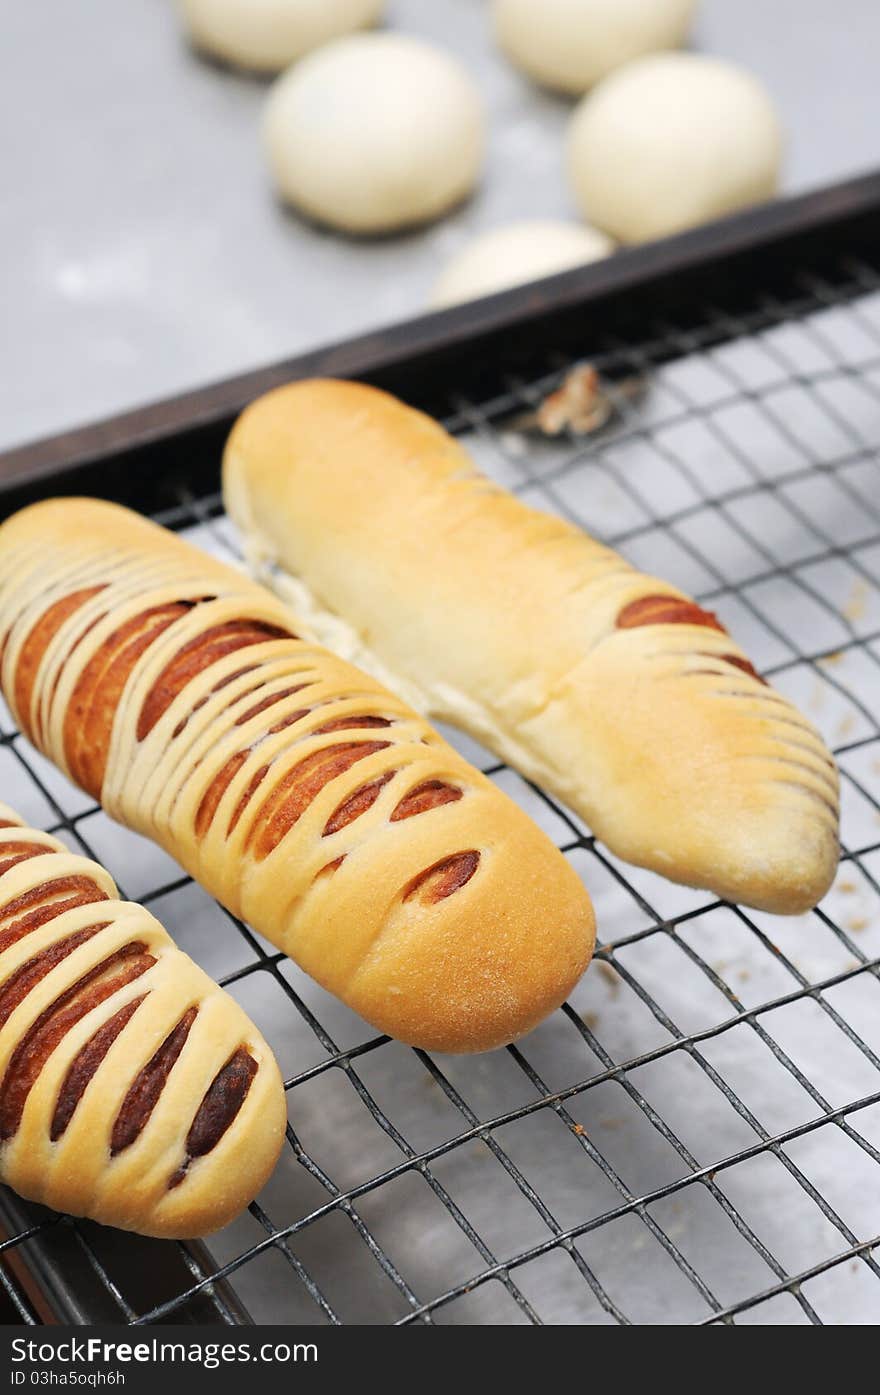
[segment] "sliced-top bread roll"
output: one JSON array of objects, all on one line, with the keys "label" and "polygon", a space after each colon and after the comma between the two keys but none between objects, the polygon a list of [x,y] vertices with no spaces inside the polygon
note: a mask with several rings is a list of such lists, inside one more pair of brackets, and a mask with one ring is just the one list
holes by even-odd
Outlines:
[{"label": "sliced-top bread roll", "polygon": [[589,898],[570,864],[521,810],[383,686],[300,635],[300,622],[266,590],[177,537],[118,507],[88,500],[58,500],[29,508],[0,526],[0,682],[22,730],[115,818],[156,840],[217,897],[380,1029],[411,1043],[448,1051],[485,1050],[522,1034],[563,1000],[590,960],[594,926]]},{"label": "sliced-top bread roll", "polygon": [[224,484],[227,507],[243,531],[249,556],[260,574],[291,596],[329,643],[400,689],[421,710],[466,729],[577,811],[614,853],[669,877],[772,912],[797,913],[813,905],[829,887],[837,860],[838,778],[833,761],[814,728],[786,698],[768,687],[716,617],[669,584],[644,574],[567,522],[532,509],[481,475],[462,447],[433,421],[374,388],[344,382],[308,381],[275,390],[247,409],[233,430],[225,455]]},{"label": "sliced-top bread roll", "polygon": [[56,838],[24,826],[12,810],[0,804],[0,1179],[25,1197],[63,1211],[150,1236],[195,1237],[226,1225],[257,1194],[272,1172],[284,1139],[286,1112],[283,1084],[270,1049],[240,1007],[172,943],[162,927],[144,907],[120,901],[112,878],[94,862],[69,852]]}]

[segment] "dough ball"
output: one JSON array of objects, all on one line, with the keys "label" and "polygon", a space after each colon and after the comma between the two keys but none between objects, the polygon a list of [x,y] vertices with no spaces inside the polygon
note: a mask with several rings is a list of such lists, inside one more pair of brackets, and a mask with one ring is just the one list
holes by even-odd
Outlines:
[{"label": "dough ball", "polygon": [[614,69],[645,54],[681,46],[687,36],[696,6],[696,0],[493,0],[493,15],[498,45],[518,68],[542,85],[579,96]]},{"label": "dough ball", "polygon": [[464,67],[454,57],[419,40],[398,34],[384,33],[343,38],[310,55],[275,83],[268,99],[264,130],[269,163],[282,196],[306,213],[334,227],[357,233],[379,233],[418,224],[442,214],[472,191],[482,165],[486,122],[479,92]]},{"label": "dough ball", "polygon": [[669,235],[771,197],[777,190],[782,148],[781,125],[769,96],[751,75],[723,61],[695,54],[664,54],[638,60],[608,77],[578,105],[571,119],[567,144],[567,171],[583,216],[621,242],[637,243]]},{"label": "dough ball", "polygon": [[183,15],[194,41],[199,48],[227,62],[246,69],[269,72],[280,71],[313,49],[343,35],[379,22],[385,9],[385,0],[180,0]]},{"label": "dough ball", "polygon": [[430,297],[431,307],[438,308],[453,305],[545,277],[604,257],[614,249],[611,241],[599,231],[573,223],[534,220],[514,223],[492,229],[474,238],[449,263],[435,284]]}]

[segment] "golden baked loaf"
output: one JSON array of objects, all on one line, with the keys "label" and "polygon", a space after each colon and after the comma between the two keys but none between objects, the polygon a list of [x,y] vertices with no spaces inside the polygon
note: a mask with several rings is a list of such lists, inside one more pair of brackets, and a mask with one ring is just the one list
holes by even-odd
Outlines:
[{"label": "golden baked loaf", "polygon": [[482,1050],[514,1039],[561,1003],[590,960],[594,929],[590,900],[570,864],[519,808],[381,685],[304,637],[300,623],[270,592],[176,536],[117,506],[86,500],[55,500],[24,510],[0,526],[0,682],[23,732],[116,819],[161,843],[208,890],[382,1031],[424,1047],[454,1051]]},{"label": "golden baked loaf", "polygon": [[150,1236],[190,1238],[217,1230],[239,1213],[267,1182],[283,1144],[286,1116],[283,1085],[272,1052],[240,1007],[174,945],[162,927],[144,907],[120,901],[111,876],[94,862],[69,852],[56,838],[25,826],[13,811],[0,804],[0,1180],[25,1197],[63,1211]]},{"label": "golden baked loaf", "polygon": [[769,911],[794,914],[814,905],[830,885],[837,861],[838,777],[833,761],[814,728],[786,698],[768,687],[718,620],[674,587],[644,574],[567,522],[532,509],[481,475],[461,445],[428,417],[365,385],[321,380],[297,383],[271,392],[243,412],[228,441],[224,467],[225,504],[244,534],[249,558],[259,574],[295,600],[327,642],[401,690],[419,710],[464,728],[575,810],[616,855],[669,877]]}]

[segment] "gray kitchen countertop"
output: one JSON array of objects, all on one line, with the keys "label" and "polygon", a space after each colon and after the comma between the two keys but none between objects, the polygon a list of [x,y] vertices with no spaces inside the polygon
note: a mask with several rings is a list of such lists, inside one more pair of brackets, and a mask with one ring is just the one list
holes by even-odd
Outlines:
[{"label": "gray kitchen countertop", "polygon": [[[280,207],[269,189],[257,131],[267,83],[222,70],[197,58],[184,43],[172,0],[43,0],[39,5],[3,6],[0,85],[5,101],[0,207],[4,330],[0,352],[0,447],[44,435],[418,312],[440,266],[475,230],[521,216],[574,214],[563,176],[562,135],[570,104],[530,87],[494,52],[485,0],[390,0],[389,24],[446,44],[462,56],[481,81],[491,113],[491,143],[485,182],[472,202],[441,223],[412,235],[376,241],[354,241],[317,230]],[[747,65],[763,78],[779,104],[790,137],[785,187],[796,191],[870,168],[880,156],[876,60],[880,47],[880,3],[864,0],[702,0],[695,46]]]}]

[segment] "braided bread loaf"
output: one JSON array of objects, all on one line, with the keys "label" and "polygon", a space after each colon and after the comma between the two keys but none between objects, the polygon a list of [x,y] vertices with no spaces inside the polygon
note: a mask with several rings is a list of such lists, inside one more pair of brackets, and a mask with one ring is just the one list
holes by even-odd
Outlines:
[{"label": "braided bread loaf", "polygon": [[188,1237],[210,1233],[230,1221],[259,1191],[273,1170],[284,1138],[286,1111],[282,1081],[268,1046],[241,1009],[171,942],[163,928],[143,907],[120,901],[111,877],[95,863],[71,853],[52,836],[23,826],[14,811],[0,804],[0,1179],[30,1200],[149,1236]]},{"label": "braided bread loaf", "polygon": [[277,389],[248,408],[232,431],[223,465],[226,507],[242,529],[254,568],[299,605],[332,646],[401,690],[419,710],[462,727],[576,810],[615,854],[672,878],[766,910],[795,914],[813,905],[828,889],[837,861],[838,779],[833,761],[815,730],[785,697],[769,689],[717,619],[671,585],[645,575],[565,521],[533,510],[482,476],[461,446],[428,417],[365,385],[314,380]]},{"label": "braided bread loaf", "polygon": [[298,623],[270,593],[168,532],[114,505],[59,499],[27,509],[0,526],[0,682],[23,732],[119,821],[157,840],[206,888],[380,1029],[409,1042],[443,1050],[482,1050],[521,1035],[563,1000],[590,960],[593,938],[592,910],[580,880],[558,850],[510,800],[469,765],[418,716],[373,680],[295,633]]}]

